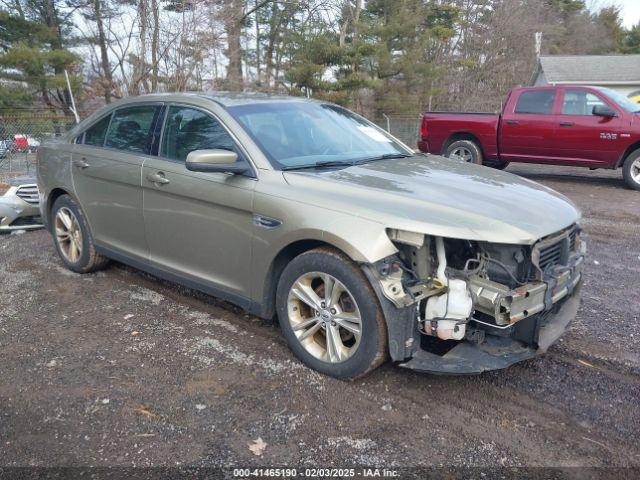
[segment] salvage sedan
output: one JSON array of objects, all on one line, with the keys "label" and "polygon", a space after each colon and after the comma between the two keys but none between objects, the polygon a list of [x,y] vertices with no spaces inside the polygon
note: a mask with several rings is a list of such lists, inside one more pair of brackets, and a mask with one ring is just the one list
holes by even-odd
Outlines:
[{"label": "salvage sedan", "polygon": [[310,367],[334,377],[353,378],[367,373],[388,359],[415,370],[442,373],[473,373],[505,367],[545,351],[560,336],[576,313],[585,247],[580,235],[579,212],[565,197],[545,187],[505,172],[416,153],[375,125],[342,107],[319,101],[252,94],[159,94],[126,99],[99,110],[64,137],[43,144],[38,173],[42,213],[63,263],[74,272],[91,273],[113,259],[229,301],[262,318],[278,318],[285,339],[296,356]]},{"label": "salvage sedan", "polygon": [[13,178],[8,180],[8,188],[0,198],[0,233],[21,230],[28,230],[42,228],[42,222],[40,217],[39,202],[39,195],[35,177],[31,176],[23,176]]}]

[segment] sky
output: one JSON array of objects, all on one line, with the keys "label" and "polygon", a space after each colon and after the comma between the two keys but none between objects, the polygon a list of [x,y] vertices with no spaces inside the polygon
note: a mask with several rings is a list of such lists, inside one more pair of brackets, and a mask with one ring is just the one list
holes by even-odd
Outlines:
[{"label": "sky", "polygon": [[610,5],[619,5],[621,8],[623,22],[625,27],[629,28],[640,23],[640,0],[592,0],[589,4],[592,10],[597,10],[598,8]]}]

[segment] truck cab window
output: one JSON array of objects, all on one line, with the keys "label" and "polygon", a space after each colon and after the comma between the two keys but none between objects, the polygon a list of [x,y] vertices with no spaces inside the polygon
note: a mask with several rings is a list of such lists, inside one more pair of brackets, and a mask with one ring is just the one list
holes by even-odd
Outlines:
[{"label": "truck cab window", "polygon": [[553,106],[556,94],[555,90],[537,90],[533,91],[526,91],[521,94],[515,109],[515,113],[522,114],[535,114],[550,115],[553,111]]},{"label": "truck cab window", "polygon": [[563,115],[570,115],[589,116],[593,114],[593,108],[596,106],[603,106],[605,104],[600,98],[593,94],[582,90],[566,90],[564,94],[564,98],[562,112]]}]

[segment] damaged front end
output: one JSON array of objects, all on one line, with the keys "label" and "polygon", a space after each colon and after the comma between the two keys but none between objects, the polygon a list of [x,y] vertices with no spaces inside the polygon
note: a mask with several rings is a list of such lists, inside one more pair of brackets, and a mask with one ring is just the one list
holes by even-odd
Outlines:
[{"label": "damaged front end", "polygon": [[39,198],[38,189],[34,177],[16,177],[8,181],[8,189],[4,192],[0,192],[0,233],[9,232],[19,230],[28,230],[42,228],[42,223],[39,208]]},{"label": "damaged front end", "polygon": [[586,247],[580,236],[580,226],[573,226],[544,238],[532,245],[501,244],[436,237],[397,230],[389,230],[388,235],[398,249],[398,253],[367,268],[366,272],[379,293],[387,319],[391,357],[405,367],[422,371],[453,374],[467,374],[502,368],[544,352],[560,337],[577,312],[582,271]]}]

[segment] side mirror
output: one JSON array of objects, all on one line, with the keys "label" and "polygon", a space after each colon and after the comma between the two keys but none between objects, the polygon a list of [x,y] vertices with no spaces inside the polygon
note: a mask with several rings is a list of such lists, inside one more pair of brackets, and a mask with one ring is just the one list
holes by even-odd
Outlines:
[{"label": "side mirror", "polygon": [[238,161],[238,156],[235,152],[221,149],[211,149],[209,150],[196,150],[189,153],[186,159],[186,166],[187,170],[199,172],[214,172],[238,174],[243,174],[250,170],[245,161]]},{"label": "side mirror", "polygon": [[598,105],[594,106],[592,111],[593,115],[608,118],[612,118],[617,117],[617,113],[610,107],[607,105]]}]

